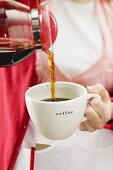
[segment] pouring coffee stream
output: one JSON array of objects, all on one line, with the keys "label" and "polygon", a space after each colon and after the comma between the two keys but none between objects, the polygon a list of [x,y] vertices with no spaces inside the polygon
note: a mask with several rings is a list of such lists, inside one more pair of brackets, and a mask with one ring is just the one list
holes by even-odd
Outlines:
[{"label": "pouring coffee stream", "polygon": [[48,65],[50,77],[51,85],[51,95],[52,101],[55,101],[56,97],[56,93],[55,82],[56,81],[55,78],[55,70],[54,59],[53,44],[52,38],[51,34],[52,36],[51,27],[49,13],[47,1],[43,0],[42,1],[42,3],[41,4],[45,6],[46,10],[45,11],[45,15],[47,20],[46,20],[48,28],[48,38],[47,42],[50,42],[49,47],[50,46],[49,50],[46,48],[48,47],[46,44],[45,47],[46,47],[45,50],[48,56]]}]

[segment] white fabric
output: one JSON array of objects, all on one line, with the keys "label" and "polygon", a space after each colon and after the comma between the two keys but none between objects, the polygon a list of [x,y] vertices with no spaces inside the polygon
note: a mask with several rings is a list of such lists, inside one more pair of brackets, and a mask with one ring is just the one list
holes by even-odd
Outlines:
[{"label": "white fabric", "polygon": [[[70,138],[60,141],[56,141],[53,145],[46,149],[38,151],[35,152],[35,157],[34,170],[91,170],[113,170],[113,131],[111,131],[103,129],[92,133],[88,132],[85,133],[78,130]],[[14,170],[29,170],[30,164],[30,149],[28,148],[23,147],[20,151],[20,153],[17,161]]]},{"label": "white fabric", "polygon": [[[46,143],[52,145],[50,147],[41,151],[36,151],[35,156],[35,170],[97,170],[113,170],[113,132],[108,130],[99,130],[95,132],[91,133],[87,132],[82,132],[78,130],[69,138],[64,140],[54,142],[47,139],[43,137],[33,125],[31,121],[23,142],[22,147],[18,156],[14,170],[29,170],[30,162],[30,147],[35,146],[35,142]],[[65,73],[69,76],[74,77],[87,69],[97,62],[102,55],[103,48],[103,44],[99,26],[98,21],[95,15],[95,1],[85,4],[80,5],[76,3],[72,0],[57,0],[54,6],[55,16],[57,20],[59,29],[59,34],[54,46],[55,56],[55,62],[61,69]]]},{"label": "white fabric", "polygon": [[100,59],[103,54],[103,41],[100,28],[96,14],[96,7],[95,0],[93,0],[89,3],[85,4],[79,4],[72,0],[56,0],[52,7],[52,12],[54,15],[57,21],[58,25],[58,35],[56,40],[54,44],[55,62],[57,65],[64,73],[65,74],[71,78],[73,78],[86,70],[93,65]]}]

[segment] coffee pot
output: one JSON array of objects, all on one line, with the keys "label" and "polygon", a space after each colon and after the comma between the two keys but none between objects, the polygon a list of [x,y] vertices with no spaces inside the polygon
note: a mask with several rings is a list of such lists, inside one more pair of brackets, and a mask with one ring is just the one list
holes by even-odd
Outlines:
[{"label": "coffee pot", "polygon": [[55,19],[53,15],[48,9],[48,4],[46,0],[17,0],[19,1],[13,0],[0,0],[0,66],[10,66],[14,65],[18,63],[27,57],[36,50],[44,50],[45,52],[51,47],[55,40],[57,35],[57,24]]}]

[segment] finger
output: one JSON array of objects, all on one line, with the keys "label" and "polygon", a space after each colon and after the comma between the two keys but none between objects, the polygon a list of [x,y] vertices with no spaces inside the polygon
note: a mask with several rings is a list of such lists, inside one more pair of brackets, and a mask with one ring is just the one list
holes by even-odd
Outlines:
[{"label": "finger", "polygon": [[80,130],[85,131],[87,131],[92,132],[96,130],[95,128],[91,126],[90,122],[88,120],[86,121],[81,123],[80,126]]},{"label": "finger", "polygon": [[108,92],[104,87],[104,86],[100,84],[98,84],[91,86],[87,86],[87,91],[90,93],[96,93],[100,95],[103,102],[107,102],[110,101],[110,97]]},{"label": "finger", "polygon": [[108,107],[110,106],[106,104],[102,104],[104,103],[96,98],[92,98],[89,102],[89,105],[94,109],[93,114],[94,112],[94,111],[98,114],[101,120],[106,123],[108,120],[109,122],[109,120],[111,116],[111,107]]},{"label": "finger", "polygon": [[95,111],[88,103],[87,109],[86,107],[85,115],[90,123],[92,127],[97,128],[95,129],[99,129],[103,127],[103,124],[97,112],[95,112]]},{"label": "finger", "polygon": [[79,129],[82,131],[87,131],[83,123],[82,122],[79,126]]}]

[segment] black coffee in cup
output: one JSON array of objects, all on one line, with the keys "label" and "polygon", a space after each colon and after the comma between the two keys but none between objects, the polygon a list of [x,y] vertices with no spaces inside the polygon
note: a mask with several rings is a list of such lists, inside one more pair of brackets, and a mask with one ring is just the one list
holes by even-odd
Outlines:
[{"label": "black coffee in cup", "polygon": [[70,100],[72,99],[64,98],[57,98],[53,99],[51,98],[47,98],[49,99],[45,99],[42,101],[51,102],[57,102]]}]

